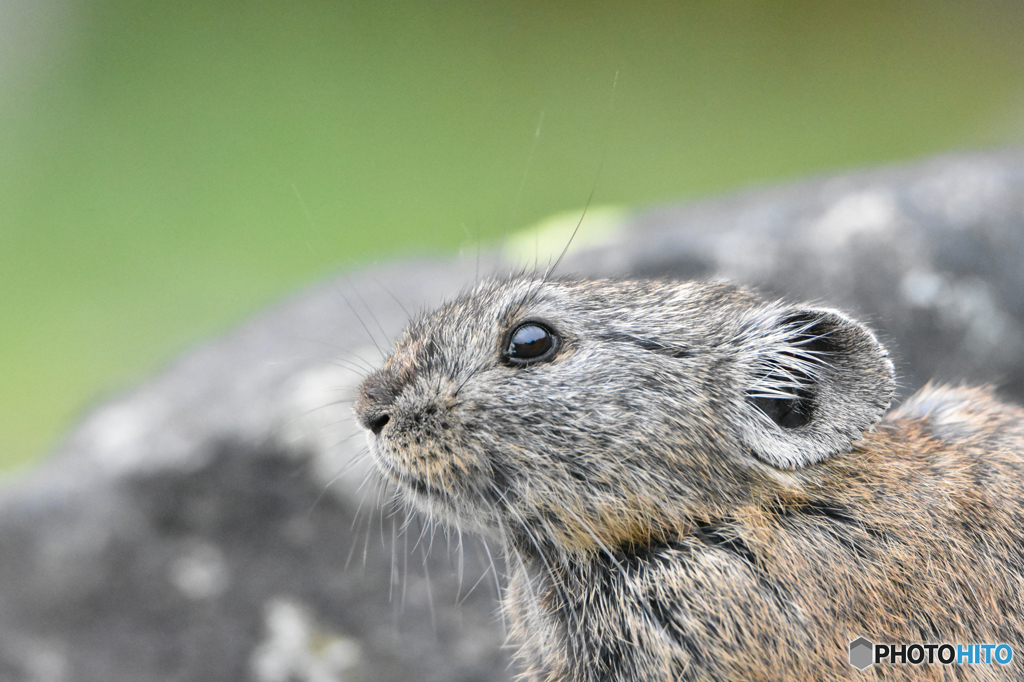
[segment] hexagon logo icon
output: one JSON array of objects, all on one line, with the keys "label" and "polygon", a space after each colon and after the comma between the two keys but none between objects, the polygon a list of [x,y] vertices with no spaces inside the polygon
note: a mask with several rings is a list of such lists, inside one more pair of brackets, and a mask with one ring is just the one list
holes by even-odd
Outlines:
[{"label": "hexagon logo icon", "polygon": [[863,637],[859,637],[849,643],[849,664],[861,672],[873,664],[873,652],[874,646],[872,642]]}]

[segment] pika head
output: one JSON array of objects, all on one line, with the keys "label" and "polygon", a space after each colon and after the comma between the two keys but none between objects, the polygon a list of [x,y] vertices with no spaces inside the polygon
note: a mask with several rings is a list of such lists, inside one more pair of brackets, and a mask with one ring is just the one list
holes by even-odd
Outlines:
[{"label": "pika head", "polygon": [[766,302],[747,291],[727,284],[546,280],[523,277],[484,284],[411,323],[384,364],[362,383],[355,411],[369,434],[371,451],[381,471],[428,514],[497,533],[525,547],[588,552],[596,547],[649,542],[677,529],[697,509],[730,510],[764,468],[793,469],[843,453],[888,408],[894,386],[893,369],[885,351],[869,330],[836,311]]}]

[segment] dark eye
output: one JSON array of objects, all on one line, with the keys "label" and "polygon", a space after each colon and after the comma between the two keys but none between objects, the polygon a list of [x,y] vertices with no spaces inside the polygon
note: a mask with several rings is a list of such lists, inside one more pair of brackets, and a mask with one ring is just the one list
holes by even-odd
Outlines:
[{"label": "dark eye", "polygon": [[522,365],[548,361],[553,358],[558,346],[558,337],[546,327],[534,322],[527,322],[513,329],[507,338],[503,352],[503,356],[509,364]]}]

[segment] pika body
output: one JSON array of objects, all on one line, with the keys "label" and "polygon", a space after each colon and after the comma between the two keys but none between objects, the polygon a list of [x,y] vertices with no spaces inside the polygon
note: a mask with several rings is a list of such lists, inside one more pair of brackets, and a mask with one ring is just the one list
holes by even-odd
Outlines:
[{"label": "pika body", "polygon": [[[863,679],[866,674],[851,666],[847,646],[859,637],[878,642],[1000,642],[1020,651],[1024,638],[1024,410],[998,401],[990,389],[929,385],[891,410],[896,381],[888,353],[868,327],[833,309],[768,300],[747,289],[724,283],[547,279],[525,275],[487,282],[411,322],[382,366],[363,381],[354,406],[378,469],[412,504],[434,518],[497,538],[505,552],[508,575],[502,602],[523,679],[534,681],[790,680]],[[1024,670],[1016,657],[1006,666],[881,665],[885,679],[1022,679]]]}]

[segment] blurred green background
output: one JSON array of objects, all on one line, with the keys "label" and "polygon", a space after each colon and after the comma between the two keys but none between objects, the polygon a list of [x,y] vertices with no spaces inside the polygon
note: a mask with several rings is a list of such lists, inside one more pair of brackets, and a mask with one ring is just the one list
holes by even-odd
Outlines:
[{"label": "blurred green background", "polygon": [[193,342],[222,330],[286,293],[340,269],[412,252],[450,252],[478,240],[486,243],[559,211],[580,209],[593,189],[595,204],[641,205],[719,192],[742,185],[971,147],[1024,142],[1024,11],[1017,2],[928,0],[839,2],[419,2],[61,0],[0,0],[0,467],[12,468],[42,454],[87,406],[145,376]]}]

